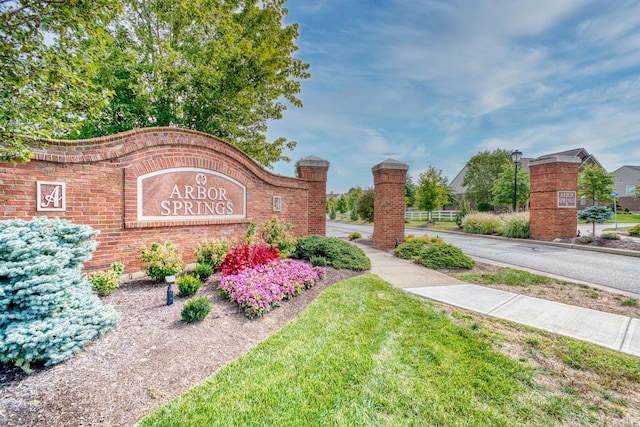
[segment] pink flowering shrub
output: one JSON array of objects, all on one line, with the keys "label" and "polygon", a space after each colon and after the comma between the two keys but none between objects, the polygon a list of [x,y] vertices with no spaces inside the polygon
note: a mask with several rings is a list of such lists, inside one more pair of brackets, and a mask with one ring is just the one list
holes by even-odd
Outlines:
[{"label": "pink flowering shrub", "polygon": [[235,274],[223,276],[220,280],[219,291],[224,297],[236,302],[241,306],[248,317],[260,316],[279,304],[284,299],[289,299],[297,295],[305,289],[313,286],[325,274],[325,269],[318,267],[312,267],[304,263],[288,259],[279,259],[251,268],[246,268]]}]

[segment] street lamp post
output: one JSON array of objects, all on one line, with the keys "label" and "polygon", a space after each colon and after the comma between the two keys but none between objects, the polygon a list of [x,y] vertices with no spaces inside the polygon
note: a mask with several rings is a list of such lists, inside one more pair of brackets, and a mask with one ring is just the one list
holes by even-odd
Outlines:
[{"label": "street lamp post", "polygon": [[522,157],[522,153],[518,150],[514,150],[511,154],[512,161],[514,162],[515,166],[514,188],[513,195],[513,211],[516,212],[517,210],[517,183],[518,165]]}]

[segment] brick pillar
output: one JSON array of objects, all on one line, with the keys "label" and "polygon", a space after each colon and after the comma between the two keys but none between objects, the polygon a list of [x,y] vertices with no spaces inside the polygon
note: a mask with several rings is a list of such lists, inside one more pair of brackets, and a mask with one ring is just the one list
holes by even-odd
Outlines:
[{"label": "brick pillar", "polygon": [[395,247],[396,243],[402,243],[404,239],[405,188],[408,165],[392,159],[388,159],[373,167],[372,171],[374,178],[374,223],[373,240],[374,246],[380,249],[390,249]]},{"label": "brick pillar", "polygon": [[577,199],[579,166],[581,161],[577,158],[568,156],[548,156],[535,159],[529,163],[530,175],[530,234],[533,239],[542,240],[553,240],[557,238],[572,238],[576,236],[577,230]]},{"label": "brick pillar", "polygon": [[302,159],[298,162],[298,174],[301,179],[306,180],[309,184],[308,204],[307,208],[308,212],[308,225],[307,234],[312,235],[312,234],[325,236],[326,232],[326,191],[327,173],[329,166],[329,162],[316,156],[309,156]]}]

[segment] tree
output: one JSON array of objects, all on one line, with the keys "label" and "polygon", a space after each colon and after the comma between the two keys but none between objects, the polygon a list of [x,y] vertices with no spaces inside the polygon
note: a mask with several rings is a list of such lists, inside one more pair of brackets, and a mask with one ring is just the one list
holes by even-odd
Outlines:
[{"label": "tree", "polygon": [[596,223],[603,223],[611,219],[612,215],[611,209],[605,206],[592,206],[582,210],[577,213],[578,219],[583,220],[588,223],[592,223],[593,227],[591,235],[595,237],[595,231]]},{"label": "tree", "polygon": [[98,86],[115,92],[112,102],[97,116],[88,118],[77,137],[94,137],[139,127],[174,125],[205,132],[227,140],[267,167],[279,160],[290,160],[282,153],[286,149],[293,149],[297,143],[281,138],[268,142],[265,134],[268,122],[280,119],[287,107],[283,101],[300,108],[302,104],[296,95],[300,92],[300,80],[309,78],[308,65],[293,56],[297,48],[295,41],[298,36],[298,24],[284,25],[283,20],[287,12],[283,6],[286,0],[231,0],[223,2],[212,0],[124,0],[125,7],[116,24],[108,28],[115,42],[109,47],[109,60],[104,62],[95,81]]},{"label": "tree", "polygon": [[86,345],[111,329],[118,323],[119,315],[113,307],[103,306],[99,298],[81,272],[82,264],[90,258],[97,245],[96,241],[91,239],[98,233],[89,226],[72,224],[63,220],[51,220],[41,217],[31,221],[15,220],[0,222],[0,296],[0,363],[12,362],[29,373],[31,363],[41,361],[47,366],[64,361]]},{"label": "tree", "polygon": [[[511,165],[505,165],[502,172],[498,177],[492,189],[493,201],[494,206],[512,206],[513,202],[514,182],[515,168],[512,163]],[[517,200],[516,202],[518,207],[524,207],[528,206],[530,197],[530,176],[528,172],[519,170],[517,181]]]},{"label": "tree", "polygon": [[[105,0],[65,1],[40,0],[2,0],[0,4],[0,73],[1,77],[0,94],[0,152],[3,161],[28,160],[32,150],[29,145],[37,138],[66,135],[78,128],[82,119],[96,114],[107,102],[111,89],[107,87],[96,87],[93,82],[97,72],[96,65],[104,62],[104,45],[110,39],[104,30],[120,7],[119,1]],[[89,39],[93,40],[91,47],[84,43]]]},{"label": "tree", "polygon": [[442,176],[442,171],[436,169],[432,166],[429,166],[427,172],[420,174],[416,190],[416,205],[419,209],[431,212],[438,207],[447,205],[449,203],[448,188],[448,182],[447,178]]},{"label": "tree", "polygon": [[607,203],[611,202],[612,198],[611,194],[614,190],[614,179],[613,174],[607,172],[598,166],[594,165],[585,165],[584,169],[579,175],[578,181],[579,195],[587,200],[592,201],[596,207],[598,202]]},{"label": "tree", "polygon": [[356,204],[356,211],[360,218],[367,222],[374,222],[374,189],[368,188],[363,190],[361,195]]},{"label": "tree", "polygon": [[414,207],[416,200],[416,186],[412,179],[411,175],[407,173],[405,188],[405,207]]},{"label": "tree", "polygon": [[343,193],[338,199],[336,209],[340,214],[344,214],[349,210],[348,207],[348,202],[347,198]]},{"label": "tree", "polygon": [[346,195],[347,201],[347,206],[348,210],[353,211],[355,210],[356,205],[357,201],[362,193],[362,189],[358,186],[359,187],[354,187],[350,188]]},{"label": "tree", "polygon": [[333,195],[331,195],[327,198],[326,207],[326,212],[329,213],[333,210],[334,212],[335,210],[336,212],[338,199]]},{"label": "tree", "polygon": [[487,151],[483,151],[472,157],[466,164],[467,169],[462,184],[465,189],[465,193],[468,200],[474,202],[478,206],[481,204],[490,204],[493,199],[493,187],[495,182],[506,166],[509,165],[513,168],[513,164],[509,152],[503,149],[497,149],[492,152]]}]

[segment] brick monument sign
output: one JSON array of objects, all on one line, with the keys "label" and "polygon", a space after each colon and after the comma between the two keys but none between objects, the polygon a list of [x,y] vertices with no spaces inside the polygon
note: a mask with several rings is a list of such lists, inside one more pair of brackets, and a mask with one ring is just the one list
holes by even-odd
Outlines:
[{"label": "brick monument sign", "polygon": [[572,238],[576,236],[577,228],[577,200],[579,167],[581,162],[579,158],[568,156],[561,156],[553,155],[536,158],[529,163],[530,175],[530,237],[537,240],[552,240],[556,238]]},{"label": "brick monument sign", "polygon": [[36,216],[58,217],[77,223],[89,225],[101,231],[97,238],[100,244],[92,259],[84,265],[87,269],[106,268],[114,261],[123,262],[127,274],[143,270],[138,250],[155,242],[173,242],[183,254],[186,262],[195,262],[194,250],[203,239],[241,236],[252,221],[262,224],[275,216],[292,224],[294,235],[325,234],[325,198],[328,161],[312,156],[299,161],[299,179],[270,173],[245,154],[227,142],[207,134],[189,130],[165,127],[139,129],[107,137],[75,141],[46,140],[46,149],[36,149],[29,163],[0,163],[0,219],[31,219]]},{"label": "brick monument sign", "polygon": [[410,167],[406,164],[392,159],[388,159],[373,167],[372,172],[374,179],[374,219],[373,242],[374,246],[380,249],[390,249],[404,242],[405,185],[407,172]]}]

